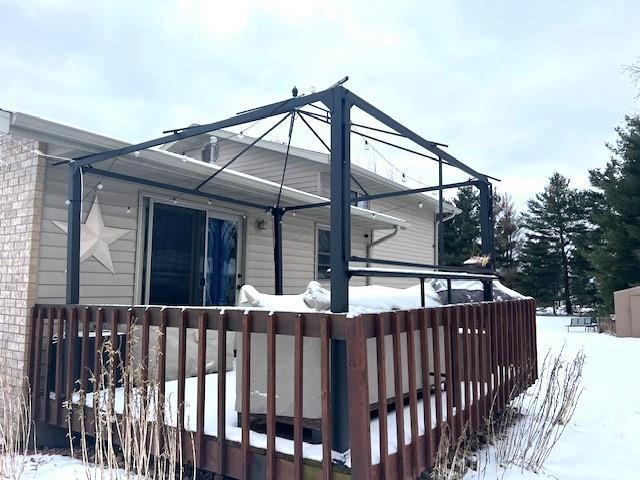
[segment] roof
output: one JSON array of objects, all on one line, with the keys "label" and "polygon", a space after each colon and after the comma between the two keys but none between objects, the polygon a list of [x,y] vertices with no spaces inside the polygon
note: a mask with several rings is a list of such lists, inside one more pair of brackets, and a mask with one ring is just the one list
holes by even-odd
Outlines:
[{"label": "roof", "polygon": [[[157,178],[177,186],[192,188],[196,184],[222,168],[214,164],[210,164],[158,148],[152,148],[140,152],[138,156],[132,154],[120,157],[113,164],[111,170],[116,173],[124,173],[145,178]],[[11,112],[9,133],[60,146],[67,149],[69,156],[78,156],[84,154],[121,148],[132,144],[125,141],[21,112]],[[280,189],[280,184],[263,179],[231,169],[225,169],[201,191],[216,194],[220,193],[238,198],[246,198],[263,205],[272,205]],[[363,225],[369,228],[383,228],[395,225],[403,225],[407,222],[400,218],[358,207],[351,206],[353,226]],[[327,198],[285,186],[282,186],[282,206],[288,206],[329,201]],[[317,215],[328,215],[328,207],[320,207]]]},{"label": "roof", "polygon": [[640,285],[636,286],[635,286],[620,290],[614,292],[614,295],[621,294],[632,294],[636,292],[640,293]]},{"label": "roof", "polygon": [[[252,143],[257,139],[244,133],[241,137],[235,132],[224,130],[217,130],[205,135],[200,135],[164,145],[162,149],[178,152],[183,152],[200,148],[206,143],[205,137],[213,136],[230,141],[247,145]],[[387,188],[387,191],[399,191],[406,190],[407,186],[358,165],[351,163],[352,174],[359,180],[365,178]],[[326,166],[330,165],[330,154],[291,145],[289,149],[289,155],[307,160]],[[261,139],[256,142],[254,146],[285,155],[287,150],[287,144]],[[429,203],[437,208],[439,200],[426,193],[411,194],[417,196],[423,201]],[[447,213],[459,213],[459,209],[445,201],[443,210]]]}]

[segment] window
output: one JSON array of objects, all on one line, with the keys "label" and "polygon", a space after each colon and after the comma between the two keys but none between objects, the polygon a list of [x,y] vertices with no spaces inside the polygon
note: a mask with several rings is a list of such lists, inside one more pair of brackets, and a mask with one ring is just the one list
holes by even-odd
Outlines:
[{"label": "window", "polygon": [[317,228],[317,235],[316,247],[317,253],[317,265],[316,280],[330,279],[328,270],[329,270],[331,261],[330,240],[330,231],[325,229]]},{"label": "window", "polygon": [[[359,200],[356,202],[356,206],[361,208],[368,209],[369,207],[369,201],[367,200]],[[357,191],[351,191],[351,199],[353,200],[357,200],[360,195],[361,194]]]}]

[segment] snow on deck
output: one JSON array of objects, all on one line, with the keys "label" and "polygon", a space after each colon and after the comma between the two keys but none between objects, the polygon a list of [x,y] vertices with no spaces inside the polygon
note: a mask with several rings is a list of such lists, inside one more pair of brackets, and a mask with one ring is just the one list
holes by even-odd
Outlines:
[{"label": "snow on deck", "polygon": [[[564,346],[563,357],[570,360],[582,349],[586,356],[583,374],[584,391],[579,401],[577,410],[544,466],[544,471],[538,474],[515,467],[505,470],[495,465],[495,457],[491,455],[492,462],[486,468],[483,479],[526,480],[559,479],[602,480],[606,479],[629,480],[640,478],[640,366],[640,338],[618,338],[610,335],[591,332],[565,331],[570,318],[538,316],[537,325],[539,366],[548,350],[557,355]],[[469,471],[464,478],[470,480],[478,478],[477,473]],[[485,452],[479,455],[481,462]]]},{"label": "snow on deck", "polygon": [[[226,375],[226,440],[241,442],[242,431],[237,422],[237,413],[235,409],[236,371],[228,371]],[[205,385],[205,410],[204,433],[210,436],[217,436],[217,390],[218,374],[207,374]],[[197,378],[192,377],[185,380],[185,428],[190,431],[195,431],[197,387]],[[165,420],[168,425],[176,426],[177,410],[177,395],[178,381],[166,381],[165,394]],[[372,463],[377,465],[380,460],[379,419],[375,418],[370,422]],[[391,455],[397,451],[396,424],[396,414],[393,410],[387,414],[388,430],[388,451]],[[303,458],[318,461],[322,460],[322,444],[314,444],[303,442]],[[294,455],[294,441],[286,438],[276,437],[276,451],[289,455]],[[266,449],[267,443],[267,435],[250,430],[250,445],[257,448]],[[405,445],[411,445],[410,415],[409,406],[405,406],[403,411],[405,427]],[[124,410],[124,388],[117,388],[115,394],[115,412],[121,415]],[[424,435],[424,417],[423,400],[418,400],[418,435]],[[343,454],[333,451],[332,459],[350,467],[349,451]],[[431,402],[432,422],[431,428],[436,427],[436,396],[432,394],[430,398]],[[447,418],[445,393],[443,390],[442,395],[443,421]],[[87,394],[85,405],[93,407],[93,394]],[[106,405],[107,391],[102,391],[101,405]],[[464,384],[461,384],[461,391],[464,407]],[[77,393],[74,397],[74,403],[78,403],[79,399]],[[485,383],[485,394],[487,388]]]}]

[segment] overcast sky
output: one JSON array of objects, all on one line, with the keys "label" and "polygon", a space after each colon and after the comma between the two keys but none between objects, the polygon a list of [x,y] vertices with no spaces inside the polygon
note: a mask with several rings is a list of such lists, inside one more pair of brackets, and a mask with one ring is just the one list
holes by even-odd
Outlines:
[{"label": "overcast sky", "polygon": [[[610,155],[603,144],[616,138],[612,129],[640,106],[623,66],[640,58],[640,1],[437,2],[315,1],[244,0],[233,2],[196,1],[170,2],[117,1],[101,2],[54,0],[0,1],[0,108],[31,113],[133,142],[160,135],[164,129],[217,120],[244,109],[286,98],[294,84],[303,92],[325,88],[347,74],[351,78],[346,86],[427,138],[450,144],[448,151],[475,168],[503,179],[497,188],[511,193],[519,205],[541,188],[555,169],[570,177],[575,186],[587,185],[587,169],[604,165]],[[389,153],[381,147],[379,151],[409,176],[430,183],[436,179],[432,165],[422,158]],[[353,142],[355,159],[374,154],[360,142]]]}]

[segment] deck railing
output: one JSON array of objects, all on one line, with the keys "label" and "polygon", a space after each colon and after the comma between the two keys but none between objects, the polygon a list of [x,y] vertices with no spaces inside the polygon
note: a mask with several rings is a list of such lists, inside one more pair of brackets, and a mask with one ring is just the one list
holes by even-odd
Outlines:
[{"label": "deck railing", "polygon": [[[178,425],[185,425],[185,401],[195,403],[195,427],[188,426],[193,433],[194,448],[184,448],[184,458],[199,468],[236,478],[319,478],[396,479],[415,478],[433,465],[441,435],[447,434],[456,439],[468,425],[476,431],[492,411],[502,411],[512,396],[526,389],[537,377],[535,322],[535,301],[527,299],[440,307],[350,317],[340,314],[266,312],[216,308],[136,306],[35,305],[33,311],[30,376],[34,419],[44,422],[79,430],[78,416],[90,407],[80,405],[64,408],[75,392],[91,390],[91,378],[99,375],[98,368],[112,368],[112,378],[119,378],[116,369],[126,369],[132,361],[139,363],[142,382],[153,375],[163,396],[168,369],[176,370]],[[332,463],[331,429],[330,352],[331,339],[346,341],[349,409],[350,467]],[[217,374],[215,393],[205,387],[212,359],[216,360],[218,372],[226,372],[228,364],[227,338],[236,332],[237,336],[239,394],[241,438],[231,440],[227,434],[227,374]],[[256,340],[264,341],[266,352],[265,364],[266,402],[265,420],[266,445],[251,445],[253,384],[262,373],[252,372],[252,346]],[[310,385],[319,391],[321,418],[311,427],[321,432],[321,460],[304,459],[304,435],[310,424],[305,416],[306,398],[305,369],[320,369],[319,385]],[[277,415],[277,404],[284,394],[276,384],[281,376],[292,375],[293,408],[289,420],[293,427],[293,455],[275,450],[282,415]],[[288,338],[293,346],[289,372],[276,369],[277,339]],[[101,362],[101,345],[107,344],[121,352],[130,348],[121,367]],[[196,398],[185,398],[188,377],[196,377]],[[217,416],[216,434],[204,431],[208,415]],[[308,353],[308,342],[317,342],[318,359]],[[218,398],[215,412],[207,412],[212,393]],[[206,338],[217,337],[216,352],[206,351],[212,344]],[[372,419],[377,419],[378,435],[371,436]],[[395,417],[395,432],[388,427]],[[195,357],[195,368],[186,360]],[[92,434],[90,421],[85,429]],[[410,419],[405,425],[405,409]],[[160,353],[153,362],[153,351]]]}]

